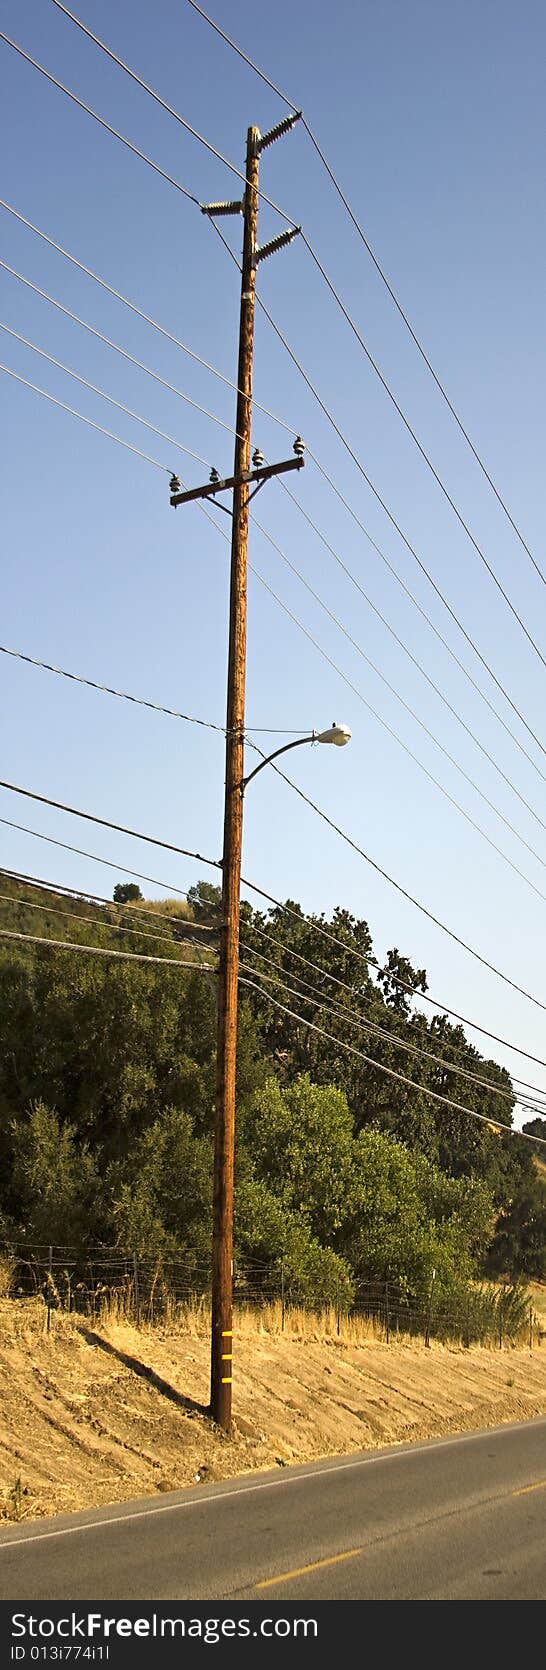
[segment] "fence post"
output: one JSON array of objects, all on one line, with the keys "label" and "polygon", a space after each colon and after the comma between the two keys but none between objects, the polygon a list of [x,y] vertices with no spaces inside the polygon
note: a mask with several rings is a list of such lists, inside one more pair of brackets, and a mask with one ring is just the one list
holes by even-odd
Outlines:
[{"label": "fence post", "polygon": [[529,1308],[529,1345],[530,1351],[532,1351],[533,1345],[533,1316],[532,1303],[530,1303]]},{"label": "fence post", "polygon": [[137,1253],[133,1252],[134,1284],[134,1296],[135,1318],[137,1329],[140,1324],[140,1302],[139,1293],[138,1264]]},{"label": "fence post", "polygon": [[502,1349],[503,1341],[503,1318],[502,1295],[500,1292],[499,1297],[498,1313],[499,1317],[499,1349]]},{"label": "fence post", "polygon": [[49,1246],[48,1253],[47,1299],[47,1332],[50,1333],[51,1317],[51,1298],[52,1276],[52,1246]]},{"label": "fence post", "polygon": [[386,1280],[385,1287],[385,1313],[386,1335],[386,1343],[390,1344],[390,1321],[389,1298],[389,1285],[388,1280]]},{"label": "fence post", "polygon": [[430,1348],[430,1336],[432,1317],[433,1296],[436,1272],[433,1268],[428,1304],[425,1335],[425,1347]]},{"label": "fence post", "polygon": [[281,1262],[281,1331],[285,1331],[285,1273],[284,1256]]},{"label": "fence post", "polygon": [[339,1280],[338,1278],[337,1287],[337,1300],[336,1304],[337,1316],[337,1335],[340,1336],[340,1291]]}]

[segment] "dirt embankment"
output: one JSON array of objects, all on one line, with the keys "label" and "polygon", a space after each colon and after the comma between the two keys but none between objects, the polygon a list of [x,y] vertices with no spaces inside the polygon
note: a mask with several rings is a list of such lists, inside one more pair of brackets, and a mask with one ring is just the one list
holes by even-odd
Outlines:
[{"label": "dirt embankment", "polygon": [[228,1440],[211,1425],[202,1409],[208,1398],[208,1337],[204,1324],[176,1332],[161,1328],[140,1331],[119,1322],[98,1328],[54,1314],[49,1336],[40,1303],[0,1302],[0,1517],[9,1520],[66,1512],[194,1484],[197,1475],[206,1480],[394,1442],[465,1430],[546,1413],[546,1342],[535,1349],[465,1349],[415,1342],[383,1344],[370,1336],[361,1343],[322,1337],[308,1325],[306,1337],[268,1333],[247,1322],[235,1344],[234,1437]]}]

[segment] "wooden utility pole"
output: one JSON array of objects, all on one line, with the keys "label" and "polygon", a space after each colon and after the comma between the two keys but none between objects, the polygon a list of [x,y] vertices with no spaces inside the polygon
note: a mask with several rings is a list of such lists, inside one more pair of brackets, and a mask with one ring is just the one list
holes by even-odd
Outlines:
[{"label": "wooden utility pole", "polygon": [[169,502],[174,509],[193,500],[214,498],[226,490],[233,490],[224,820],[222,910],[219,950],[217,1060],[213,1210],[211,1387],[211,1415],[228,1433],[231,1428],[232,1384],[233,1197],[239,948],[240,885],[243,824],[247,590],[249,500],[271,477],[303,467],[304,442],[296,436],[293,458],[268,465],[257,448],[250,463],[256,266],[291,243],[301,229],[294,225],[260,248],[257,243],[259,158],[263,150],[290,131],[302,113],[293,113],[263,136],[255,125],[248,129],[244,201],[201,205],[202,212],[214,220],[218,215],[244,214],[234,476],[221,480],[214,469],[207,485],[183,490],[177,476],[171,477]]},{"label": "wooden utility pole", "polygon": [[211,1414],[227,1432],[231,1427],[232,1385],[232,1312],[233,1198],[241,857],[242,851],[247,595],[248,508],[249,486],[244,477],[250,469],[257,228],[260,130],[251,125],[247,135],[246,168],[238,372],[238,387],[234,471],[226,744],[222,908],[219,972],[213,1213],[211,1383]]}]

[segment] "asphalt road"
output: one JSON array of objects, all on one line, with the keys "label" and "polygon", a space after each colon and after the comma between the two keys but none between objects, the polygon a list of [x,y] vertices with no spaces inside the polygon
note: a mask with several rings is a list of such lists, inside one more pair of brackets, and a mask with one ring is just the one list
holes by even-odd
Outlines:
[{"label": "asphalt road", "polygon": [[546,1418],[515,1425],[365,1453],[193,1488],[182,1492],[7,1529],[0,1534],[0,1598],[11,1600],[233,1600],[277,1603],[284,1599],[546,1599]]}]

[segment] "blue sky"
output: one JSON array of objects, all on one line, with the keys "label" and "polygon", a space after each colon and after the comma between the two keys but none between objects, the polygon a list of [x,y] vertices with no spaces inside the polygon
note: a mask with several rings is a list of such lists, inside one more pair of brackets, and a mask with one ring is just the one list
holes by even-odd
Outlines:
[{"label": "blue sky", "polygon": [[[232,5],[215,0],[213,16],[303,108],[446,387],[543,569],[544,329],[544,11],[538,3],[381,4]],[[310,461],[291,487],[380,610],[538,815],[529,813],[430,689],[276,484],[262,492],[255,513],[361,649],[538,854],[534,858],[439,751],[258,531],[252,530],[250,560],[340,670],[335,671],[251,574],[247,713],[249,725],[299,729],[346,719],[354,734],[348,750],[301,749],[287,768],[305,791],[410,892],[528,990],[543,996],[545,900],[507,866],[367,710],[368,701],[491,839],[546,895],[545,760],[448,617],[262,317],[256,318],[255,397],[289,425],[290,434],[255,409],[254,439],[270,459],[291,453],[291,435],[301,432],[395,568],[534,759],[528,763],[442,647]],[[227,652],[228,547],[193,506],[172,513],[166,476],[2,374],[2,641],[33,656],[223,724]],[[237,358],[238,276],[210,226],[195,208],[0,43],[5,199],[231,379]],[[223,758],[222,736],[93,693],[1,656],[3,777],[215,857],[221,849]],[[260,293],[411,542],[537,735],[541,735],[546,672],[506,607],[413,445],[300,243],[260,268]],[[263,155],[261,185],[306,231],[431,457],[539,645],[546,646],[545,592],[444,406],[302,128]],[[307,809],[273,773],[264,772],[248,793],[243,870],[271,893],[329,913],[337,902],[369,920],[378,956],[395,944],[427,969],[432,993],[539,1056],[545,1055],[543,1016],[447,940]],[[240,168],[249,122],[265,130],[285,113],[280,102],[182,0],[81,2],[79,15]],[[203,201],[238,194],[235,179],[45,0],[3,0],[1,27]],[[227,473],[232,462],[232,436],[131,366],[0,269],[1,320]],[[103,291],[4,211],[0,211],[1,257],[232,427],[234,393]],[[1,331],[3,363],[197,483],[207,471]],[[185,889],[203,868],[2,793],[1,814],[68,841]],[[115,877],[96,865],[0,826],[1,862],[70,885],[110,893]],[[546,1072],[491,1046],[497,1058],[546,1088]],[[260,241],[276,235],[283,222],[262,204]],[[222,223],[238,254],[240,222]]]}]

